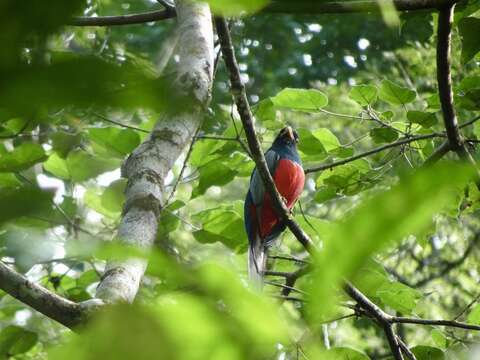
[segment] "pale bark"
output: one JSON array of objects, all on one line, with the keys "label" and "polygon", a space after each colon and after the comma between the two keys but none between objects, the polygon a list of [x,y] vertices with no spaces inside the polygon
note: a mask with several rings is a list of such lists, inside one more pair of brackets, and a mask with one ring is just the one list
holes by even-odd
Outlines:
[{"label": "pale bark", "polygon": [[18,273],[0,261],[0,288],[10,295],[35,309],[45,315],[68,327],[73,327],[83,321],[84,317],[84,310],[82,306],[62,297],[31,281],[21,274]]},{"label": "pale bark", "polygon": [[[149,138],[132,153],[123,165],[122,175],[128,179],[124,211],[117,237],[126,244],[150,249],[154,241],[157,231],[159,211],[164,197],[164,182],[167,175],[187,144],[191,142],[202,119],[210,98],[214,62],[213,33],[210,10],[207,4],[183,0],[177,0],[176,5],[179,41],[178,51],[179,61],[177,65],[175,86],[181,94],[193,100],[192,106],[162,115]],[[110,261],[107,265],[106,271],[97,289],[96,297],[108,303],[121,301],[132,302],[136,295],[147,264],[144,259],[131,259],[124,261]],[[184,106],[178,103],[178,107]]]}]

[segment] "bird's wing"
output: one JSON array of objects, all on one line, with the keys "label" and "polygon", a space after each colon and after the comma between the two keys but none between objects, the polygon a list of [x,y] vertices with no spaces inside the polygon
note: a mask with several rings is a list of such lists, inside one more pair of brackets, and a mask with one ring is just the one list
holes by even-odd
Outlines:
[{"label": "bird's wing", "polygon": [[[250,182],[250,188],[249,188],[252,198],[253,203],[258,207],[262,205],[264,200],[265,190],[261,177],[257,169],[255,168],[252,175]],[[270,149],[265,153],[265,157],[269,171],[273,178],[280,156],[275,151]]]}]

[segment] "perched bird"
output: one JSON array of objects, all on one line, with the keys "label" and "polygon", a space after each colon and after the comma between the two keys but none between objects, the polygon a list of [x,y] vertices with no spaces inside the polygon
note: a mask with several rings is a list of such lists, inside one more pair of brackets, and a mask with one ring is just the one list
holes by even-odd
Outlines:
[{"label": "perched bird", "polygon": [[[266,265],[268,249],[272,246],[277,237],[285,230],[286,226],[275,213],[270,195],[266,191],[259,173],[256,167],[251,176],[249,190],[247,194],[244,206],[244,220],[249,242],[248,264],[249,268],[249,277],[253,282],[261,284]],[[298,133],[288,126],[281,130],[270,148],[265,154],[267,165],[276,186],[288,209],[292,209],[303,190],[305,177],[300,158],[297,151]]]}]

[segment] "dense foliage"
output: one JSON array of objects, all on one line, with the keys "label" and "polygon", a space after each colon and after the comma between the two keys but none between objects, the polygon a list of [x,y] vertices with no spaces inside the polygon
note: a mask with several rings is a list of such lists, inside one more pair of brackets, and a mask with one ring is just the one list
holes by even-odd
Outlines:
[{"label": "dense foliage", "polygon": [[[395,14],[282,15],[261,13],[230,20],[238,61],[256,119],[256,128],[265,150],[285,123],[296,128],[300,136],[299,150],[308,176],[305,190],[294,211],[295,218],[322,251],[313,259],[288,230],[270,255],[270,272],[262,294],[249,288],[246,273],[246,236],[243,224],[243,201],[253,167],[238,114],[232,104],[226,70],[220,58],[217,65],[212,101],[201,128],[191,146],[177,162],[165,186],[170,193],[161,211],[156,247],[149,253],[112,244],[122,211],[126,180],[119,177],[121,163],[147,136],[160,115],[189,101],[171,92],[171,67],[175,60],[175,20],[116,27],[76,27],[63,25],[74,15],[108,15],[159,9],[156,1],[50,0],[48,6],[36,1],[4,0],[0,5],[0,139],[0,260],[51,290],[76,302],[91,299],[107,258],[134,256],[149,258],[148,271],[134,305],[102,310],[78,336],[0,291],[0,358],[102,359],[158,358],[179,359],[387,359],[391,352],[381,329],[371,319],[356,312],[355,303],[341,291],[342,278],[347,278],[382,309],[393,315],[429,319],[453,319],[480,326],[478,251],[480,194],[470,167],[459,164],[456,153],[449,153],[434,167],[424,167],[425,162],[446,139],[436,80],[436,12],[432,10]],[[462,1],[456,8],[453,32],[452,73],[455,104],[460,125],[480,115],[480,1]],[[396,329],[418,359],[473,359],[480,339],[475,331],[449,327],[397,324]],[[473,159],[479,159],[480,123],[473,122],[461,129]],[[305,268],[291,290],[285,287],[285,276]],[[214,1],[218,9],[225,10],[224,1]],[[373,149],[379,149],[368,156],[353,157]]]}]

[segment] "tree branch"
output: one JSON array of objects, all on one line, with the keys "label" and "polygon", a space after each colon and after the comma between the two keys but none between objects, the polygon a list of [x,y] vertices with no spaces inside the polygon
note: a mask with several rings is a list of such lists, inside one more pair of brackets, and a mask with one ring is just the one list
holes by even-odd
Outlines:
[{"label": "tree branch", "polygon": [[29,280],[24,276],[18,273],[0,261],[0,288],[11,296],[24,303],[48,317],[62,324],[67,327],[72,328],[78,325],[85,320],[85,312],[80,305],[64,298]]},{"label": "tree branch", "polygon": [[[348,13],[380,12],[378,1],[361,0],[353,1],[314,1],[273,1],[262,10],[263,13],[301,14],[306,14],[310,15],[317,14]],[[431,9],[435,9],[443,6],[448,3],[453,2],[448,0],[392,0],[397,11],[407,11]]]},{"label": "tree branch", "polygon": [[366,312],[368,316],[373,318],[383,330],[387,339],[393,356],[395,360],[403,360],[402,350],[397,337],[394,332],[392,324],[392,316],[386,313],[369,299],[350,283],[346,281],[344,288],[346,292],[351,298],[355,300],[362,310]]},{"label": "tree branch", "polygon": [[[275,1],[266,6],[259,14],[328,14],[376,12],[380,11],[377,1],[365,0],[367,1],[353,1],[349,2],[341,1],[323,2],[319,1],[303,2],[297,2]],[[84,17],[75,17],[69,23],[69,25],[80,26],[110,26],[140,24],[145,23],[173,18],[177,15],[174,7],[166,6],[165,10],[161,10],[134,14],[114,16]],[[407,11],[431,9],[435,9],[443,6],[451,1],[445,0],[394,0],[394,5],[398,11]],[[161,2],[165,5],[167,2]]]},{"label": "tree branch", "polygon": [[246,96],[245,89],[240,77],[240,73],[236,59],[227,22],[224,18],[218,17],[215,21],[217,32],[220,42],[223,58],[229,75],[231,86],[231,91],[244,128],[251,155],[254,161],[267,191],[271,196],[273,205],[276,213],[309,252],[313,252],[314,245],[309,237],[300,227],[295,221],[283,201],[275,186],[273,179],[268,169],[264,155],[253,125],[253,116]]},{"label": "tree branch", "polygon": [[404,138],[395,142],[381,146],[365,152],[331,163],[305,169],[306,174],[325,170],[329,169],[346,164],[365,157],[370,156],[388,149],[401,146],[412,142],[440,137],[445,137],[445,135],[441,133],[433,133],[431,134],[421,135]]},{"label": "tree branch", "polygon": [[161,10],[135,14],[112,16],[84,17],[74,17],[67,25],[82,26],[110,26],[125,25],[140,24],[157,21],[168,19],[176,17],[176,12],[175,8],[168,8]]},{"label": "tree branch", "polygon": [[397,317],[392,317],[391,320],[392,323],[415,324],[431,326],[441,326],[457,328],[467,330],[471,330],[480,331],[480,326],[456,321],[452,320],[439,320],[419,319],[415,318]]},{"label": "tree branch", "polygon": [[[132,152],[122,166],[122,176],[129,180],[125,193],[126,199],[118,232],[118,237],[122,243],[131,246],[149,249],[152,245],[156,236],[161,206],[167,196],[164,186],[165,178],[187,145],[191,143],[203,118],[205,109],[210,100],[214,58],[212,20],[208,4],[189,0],[176,0],[179,43],[183,45],[178,48],[180,60],[176,65],[175,88],[179,93],[188,94],[193,99],[188,108],[175,109],[162,113],[150,136]],[[97,289],[96,297],[108,303],[121,301],[130,302],[134,300],[147,264],[144,259],[134,258],[130,259],[111,259],[107,264],[105,273]]]},{"label": "tree branch", "polygon": [[458,128],[458,124],[453,102],[453,96],[451,74],[451,33],[454,9],[454,5],[448,5],[440,9],[438,20],[437,43],[437,76],[439,95],[448,141],[452,150],[459,153],[463,147],[463,142]]},{"label": "tree branch", "polygon": [[[455,1],[451,0],[446,2],[439,10],[437,37],[437,51],[436,55],[437,71],[437,79],[439,92],[439,96],[449,145],[442,145],[443,151],[435,152],[433,160],[437,159],[445,154],[450,150],[455,151],[460,158],[466,160],[471,163],[476,170],[478,179],[480,179],[480,172],[475,161],[466,148],[464,141],[460,133],[454,106],[451,73],[451,36],[455,5]],[[480,190],[480,181],[477,181],[477,186]],[[429,163],[433,162],[430,159]]]}]

